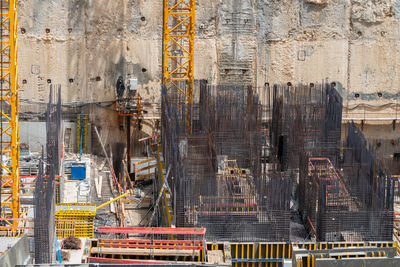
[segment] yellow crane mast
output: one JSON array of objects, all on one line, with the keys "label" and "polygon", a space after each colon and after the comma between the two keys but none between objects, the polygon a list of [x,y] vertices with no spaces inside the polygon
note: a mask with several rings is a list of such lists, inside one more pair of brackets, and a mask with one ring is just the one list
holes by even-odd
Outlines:
[{"label": "yellow crane mast", "polygon": [[167,87],[167,91],[170,101],[174,101],[177,105],[185,114],[186,132],[191,134],[192,130],[193,102],[193,89],[194,85],[193,64],[194,58],[195,18],[195,0],[164,0],[163,39],[163,84]]},{"label": "yellow crane mast", "polygon": [[1,110],[0,123],[1,127],[0,136],[0,143],[1,157],[0,162],[1,176],[1,194],[1,209],[0,213],[1,223],[0,231],[9,230],[6,232],[16,233],[18,222],[17,218],[20,218],[20,190],[19,167],[19,142],[18,119],[18,93],[17,54],[17,0],[0,0],[1,24],[1,31],[0,35],[1,51],[0,55],[1,63],[1,76],[0,87],[1,97],[0,106]]}]

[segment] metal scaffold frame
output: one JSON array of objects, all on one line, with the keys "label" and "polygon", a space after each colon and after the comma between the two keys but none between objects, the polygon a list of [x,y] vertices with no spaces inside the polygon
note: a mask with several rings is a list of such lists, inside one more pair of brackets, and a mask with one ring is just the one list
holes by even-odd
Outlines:
[{"label": "metal scaffold frame", "polygon": [[0,119],[1,129],[0,135],[1,149],[1,161],[0,165],[1,169],[1,206],[0,217],[5,221],[5,226],[0,227],[0,230],[8,230],[13,229],[13,234],[17,230],[18,220],[7,220],[7,218],[20,218],[20,190],[19,167],[19,142],[18,119],[18,93],[17,54],[17,1],[13,0],[1,1],[1,70],[1,80],[0,84],[1,98],[1,115]]},{"label": "metal scaffold frame", "polygon": [[195,0],[164,0],[163,40],[163,83],[167,88],[167,92],[172,101],[183,111],[185,117],[186,129],[188,133],[192,132],[193,95],[194,82],[193,67],[194,58],[195,18]]}]

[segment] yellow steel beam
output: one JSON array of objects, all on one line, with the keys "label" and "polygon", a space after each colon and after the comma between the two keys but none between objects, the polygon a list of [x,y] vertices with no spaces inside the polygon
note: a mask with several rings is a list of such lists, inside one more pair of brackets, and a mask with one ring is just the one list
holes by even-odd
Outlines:
[{"label": "yellow steel beam", "polygon": [[[192,130],[193,96],[194,83],[193,66],[194,57],[195,19],[195,0],[164,0],[163,40],[163,84],[166,86],[169,100],[177,105],[185,115],[186,132],[191,134]],[[183,87],[174,81],[187,82]]]},{"label": "yellow steel beam", "polygon": [[[14,218],[20,218],[20,190],[19,167],[19,142],[18,119],[18,93],[17,54],[17,0],[5,0],[1,4],[0,24],[2,28],[0,39],[1,62],[0,89],[1,98],[0,125],[0,151],[3,156],[0,164],[1,174],[1,197],[2,197],[0,217],[4,219],[9,217]],[[12,220],[13,232],[17,233],[18,220]],[[3,158],[10,158],[10,163],[3,162]]]},{"label": "yellow steel beam", "polygon": [[114,202],[128,195],[130,193],[128,192],[126,193],[125,193],[109,201],[104,203],[99,206],[97,206],[95,210],[97,211],[98,210],[101,208],[102,208],[112,203],[113,202]]}]

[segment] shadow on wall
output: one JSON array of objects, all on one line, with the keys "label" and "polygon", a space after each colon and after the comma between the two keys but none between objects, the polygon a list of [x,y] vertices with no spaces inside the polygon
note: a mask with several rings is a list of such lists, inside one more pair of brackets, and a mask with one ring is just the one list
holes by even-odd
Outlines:
[{"label": "shadow on wall", "polygon": [[332,82],[337,85],[335,87],[335,88],[339,94],[342,98],[344,104],[347,100],[347,95],[346,88],[344,88],[344,87],[340,82],[336,81]]}]

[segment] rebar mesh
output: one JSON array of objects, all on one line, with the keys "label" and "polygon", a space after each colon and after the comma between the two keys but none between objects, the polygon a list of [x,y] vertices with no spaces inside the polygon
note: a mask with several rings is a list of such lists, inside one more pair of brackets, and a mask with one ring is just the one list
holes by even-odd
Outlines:
[{"label": "rebar mesh", "polygon": [[274,85],[272,95],[272,115],[270,131],[270,140],[273,153],[279,161],[282,172],[291,169],[297,169],[299,164],[300,155],[305,151],[316,157],[320,156],[329,158],[331,162],[336,163],[340,153],[342,106],[342,99],[332,84],[317,84],[305,85],[301,84],[294,86],[290,84],[288,85]]},{"label": "rebar mesh", "polygon": [[353,124],[349,124],[346,143],[341,147],[342,100],[335,88],[334,84],[296,85],[274,86],[272,102],[273,110],[270,133],[271,147],[282,171],[299,171],[298,193],[299,207],[303,220],[308,229],[321,241],[336,241],[391,240],[393,221],[393,187],[391,178],[381,161],[377,159],[372,150],[367,147],[367,142],[359,129]]},{"label": "rebar mesh", "polygon": [[347,139],[343,147],[341,140],[342,110],[342,99],[333,84],[288,85],[274,85],[270,93],[268,84],[264,89],[263,107],[254,91],[259,88],[239,86],[210,86],[204,80],[200,84],[200,102],[194,106],[194,133],[188,136],[182,128],[185,110],[169,103],[163,91],[162,138],[164,158],[171,171],[168,181],[174,192],[173,197],[177,226],[206,227],[208,240],[251,241],[280,241],[290,239],[290,221],[289,203],[291,198],[297,199],[301,217],[306,227],[321,241],[390,240],[393,223],[393,197],[395,190],[389,172],[368,147],[360,131],[353,124],[348,127]]},{"label": "rebar mesh", "polygon": [[254,88],[241,86],[209,86],[202,80],[200,87],[200,95],[199,104],[195,106],[194,121],[194,132],[190,135],[185,135],[181,128],[183,112],[174,105],[169,105],[164,88],[162,117],[163,129],[163,148],[166,165],[171,167],[171,174],[169,178],[169,184],[173,188],[176,218],[176,225],[180,227],[207,227],[207,240],[252,241],[256,240],[271,241],[280,241],[289,240],[290,215],[289,211],[290,189],[290,181],[284,177],[269,164],[267,168],[262,156],[262,150],[266,143],[266,139],[261,133],[261,106],[257,95],[253,94]]},{"label": "rebar mesh", "polygon": [[34,205],[35,203],[34,225],[35,261],[35,263],[53,263],[55,254],[54,250],[55,238],[55,178],[58,173],[59,167],[59,154],[60,152],[59,143],[61,136],[60,128],[61,126],[61,91],[59,86],[57,89],[58,96],[56,96],[55,90],[52,85],[50,88],[49,101],[46,113],[46,158],[43,151],[39,166],[38,176],[35,183]]}]

